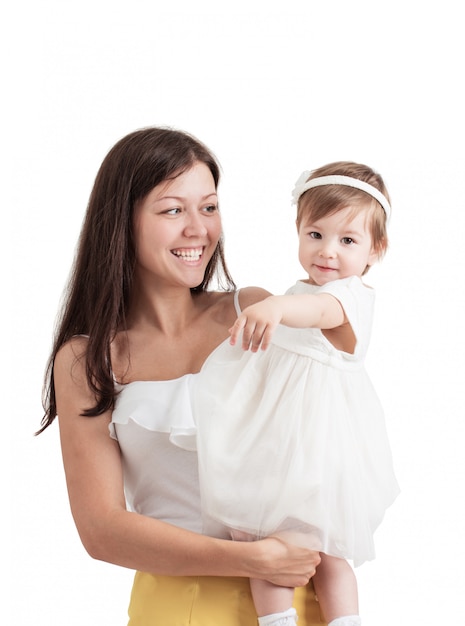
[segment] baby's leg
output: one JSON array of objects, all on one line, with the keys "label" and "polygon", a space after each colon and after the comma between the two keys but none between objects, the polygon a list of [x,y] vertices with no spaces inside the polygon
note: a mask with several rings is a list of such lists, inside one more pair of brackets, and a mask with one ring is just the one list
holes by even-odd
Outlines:
[{"label": "baby's leg", "polygon": [[321,561],[313,578],[314,585],[319,601],[322,612],[329,626],[356,626],[361,623],[358,614],[358,595],[355,575],[349,563],[343,559],[321,554]]},{"label": "baby's leg", "polygon": [[271,614],[280,613],[289,610],[292,606],[294,594],[294,588],[281,587],[264,580],[258,579],[251,579],[250,583],[252,595],[257,613],[259,617]]},{"label": "baby's leg", "polygon": [[[292,608],[294,592],[293,588],[284,587],[275,585],[267,581],[259,579],[250,579],[250,586],[253,600],[258,617],[259,626],[296,626],[296,611]],[[232,534],[234,540],[245,541],[250,541],[254,539],[253,536],[243,532],[234,530]]]}]

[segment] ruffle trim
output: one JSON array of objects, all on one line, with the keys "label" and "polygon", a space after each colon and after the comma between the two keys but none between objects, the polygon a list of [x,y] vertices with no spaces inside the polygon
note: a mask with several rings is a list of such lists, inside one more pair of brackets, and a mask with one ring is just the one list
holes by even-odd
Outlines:
[{"label": "ruffle trim", "polygon": [[178,379],[163,381],[137,381],[124,385],[116,385],[119,392],[109,428],[110,436],[117,440],[116,425],[127,425],[130,420],[142,428],[150,431],[168,434],[170,442],[176,446],[189,451],[196,451],[196,435],[197,431],[191,405],[191,388],[193,376],[189,374]]}]

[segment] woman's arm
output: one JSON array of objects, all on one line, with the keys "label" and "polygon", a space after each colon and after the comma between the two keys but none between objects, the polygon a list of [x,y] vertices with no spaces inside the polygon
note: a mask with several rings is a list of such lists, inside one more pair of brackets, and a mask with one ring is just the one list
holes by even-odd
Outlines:
[{"label": "woman's arm", "polygon": [[259,348],[266,349],[270,342],[273,333],[279,323],[296,328],[309,328],[332,329],[337,328],[347,322],[343,308],[339,301],[332,295],[324,293],[322,294],[305,294],[277,296],[270,296],[259,302],[245,308],[230,330],[231,336],[231,344],[235,345],[242,330],[242,347],[246,350],[250,348],[255,353]]},{"label": "woman's arm", "polygon": [[127,511],[125,504],[122,467],[119,446],[109,435],[108,425],[111,418],[109,414],[91,418],[79,416],[83,409],[92,405],[94,400],[86,382],[84,360],[86,340],[78,338],[64,346],[57,355],[54,370],[62,452],[72,513],[83,544],[90,555],[94,558],[137,570],[168,575],[244,576],[266,579],[281,585],[290,586],[304,585],[313,574],[319,561],[318,554],[309,550],[291,546],[275,538],[250,543],[221,540],[197,534],[151,518]]}]

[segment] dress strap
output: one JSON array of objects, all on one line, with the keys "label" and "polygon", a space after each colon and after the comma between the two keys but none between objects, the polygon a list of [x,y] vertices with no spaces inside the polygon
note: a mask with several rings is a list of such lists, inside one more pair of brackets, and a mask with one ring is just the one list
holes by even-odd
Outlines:
[{"label": "dress strap", "polygon": [[241,310],[239,302],[239,295],[240,289],[234,292],[234,305],[237,315],[240,315],[242,311]]}]

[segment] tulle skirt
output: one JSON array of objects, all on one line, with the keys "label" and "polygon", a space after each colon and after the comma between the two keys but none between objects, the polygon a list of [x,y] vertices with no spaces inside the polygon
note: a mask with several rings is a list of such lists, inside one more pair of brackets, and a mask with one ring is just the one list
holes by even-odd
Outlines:
[{"label": "tulle skirt", "polygon": [[[157,576],[137,571],[134,581],[129,609],[129,626],[257,626],[257,617],[250,591],[248,578],[198,576],[200,577]],[[297,588],[295,592],[294,606],[299,616],[299,626],[320,626],[325,623],[320,615],[319,605],[314,592],[312,582],[307,587]]]},{"label": "tulle skirt", "polygon": [[230,527],[261,537],[278,532],[286,532],[288,541],[295,535],[295,541],[329,555],[353,560],[355,566],[374,558],[373,534],[399,490],[394,473],[383,413],[377,396],[363,367],[345,368],[336,363],[324,361],[323,355],[306,356],[272,345],[266,351],[255,354],[225,345],[217,350],[199,377],[195,400],[198,430],[198,449],[202,505],[205,515]]}]

